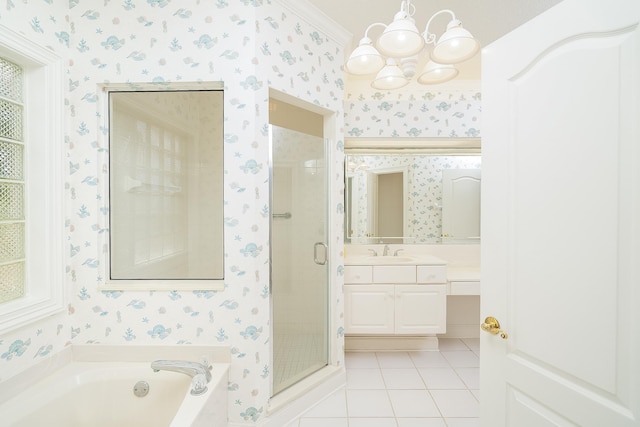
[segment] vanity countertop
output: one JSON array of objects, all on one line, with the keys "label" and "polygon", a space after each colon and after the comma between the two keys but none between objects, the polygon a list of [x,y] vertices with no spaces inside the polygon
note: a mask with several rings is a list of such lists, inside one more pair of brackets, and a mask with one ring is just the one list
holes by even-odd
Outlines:
[{"label": "vanity countertop", "polygon": [[368,265],[366,266],[374,265],[447,265],[446,261],[431,255],[410,255],[406,256],[402,255],[398,256],[376,256],[368,255],[360,256],[356,255],[347,257],[343,260],[345,265]]}]

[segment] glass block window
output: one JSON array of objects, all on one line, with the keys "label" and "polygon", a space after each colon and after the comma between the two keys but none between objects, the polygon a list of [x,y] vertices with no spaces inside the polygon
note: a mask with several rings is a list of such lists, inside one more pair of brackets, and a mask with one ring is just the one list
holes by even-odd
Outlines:
[{"label": "glass block window", "polygon": [[15,180],[19,180],[23,179],[24,165],[24,155],[23,150],[24,146],[22,144],[10,143],[0,140],[0,179]]},{"label": "glass block window", "polygon": [[4,223],[0,225],[0,234],[2,237],[2,246],[0,246],[0,262],[4,262],[24,258],[25,254],[25,247],[24,236],[25,232],[23,223]]},{"label": "glass block window", "polygon": [[23,117],[23,113],[22,106],[0,98],[0,137],[7,138],[12,140],[21,141],[22,139]]},{"label": "glass block window", "polygon": [[24,115],[23,96],[24,74],[21,67],[0,57],[0,304],[20,298],[24,296],[26,284],[25,279],[26,264],[25,253],[25,179],[24,174],[25,166],[23,132]]},{"label": "glass block window", "polygon": [[18,65],[2,58],[0,58],[0,97],[22,102],[23,97],[23,69]]},{"label": "glass block window", "polygon": [[64,255],[65,251],[64,230],[59,224],[63,223],[64,199],[63,167],[64,129],[65,59],[52,50],[0,25],[0,336],[53,315],[63,313],[66,305],[64,286]]},{"label": "glass block window", "polygon": [[11,220],[24,220],[24,184],[8,183],[0,182],[0,221]]},{"label": "glass block window", "polygon": [[0,303],[2,303],[20,298],[24,296],[25,288],[24,290],[25,262],[17,262],[19,263],[6,264],[0,265]]}]

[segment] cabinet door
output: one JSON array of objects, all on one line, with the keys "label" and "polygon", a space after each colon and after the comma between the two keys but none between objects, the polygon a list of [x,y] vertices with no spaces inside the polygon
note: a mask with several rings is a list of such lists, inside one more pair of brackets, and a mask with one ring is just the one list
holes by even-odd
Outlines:
[{"label": "cabinet door", "polygon": [[394,334],[394,285],[345,285],[345,333],[357,335],[360,334]]},{"label": "cabinet door", "polygon": [[397,285],[395,288],[395,334],[433,334],[446,332],[446,285]]}]

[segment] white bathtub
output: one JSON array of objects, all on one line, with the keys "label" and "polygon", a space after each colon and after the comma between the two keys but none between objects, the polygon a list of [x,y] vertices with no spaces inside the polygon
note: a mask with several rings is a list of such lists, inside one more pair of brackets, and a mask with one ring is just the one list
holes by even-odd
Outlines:
[{"label": "white bathtub", "polygon": [[[0,404],[0,425],[10,427],[35,427],[39,426],[92,427],[132,426],[139,427],[227,427],[227,405],[228,363],[212,362],[212,378],[205,393],[197,396],[191,395],[191,378],[184,374],[166,371],[153,372],[150,366],[151,361],[159,358],[199,361],[204,354],[200,353],[200,357],[193,357],[196,352],[189,352],[177,347],[171,347],[171,351],[157,347],[155,351],[139,346],[135,356],[117,357],[112,351],[119,346],[79,346],[85,349],[74,348],[72,357],[52,373],[24,388],[16,395],[7,399]],[[134,386],[140,381],[148,383],[149,393],[141,398],[134,394]],[[11,394],[9,387],[20,388],[21,379],[0,384],[3,389],[3,395]],[[133,353],[131,347],[123,353]]]}]

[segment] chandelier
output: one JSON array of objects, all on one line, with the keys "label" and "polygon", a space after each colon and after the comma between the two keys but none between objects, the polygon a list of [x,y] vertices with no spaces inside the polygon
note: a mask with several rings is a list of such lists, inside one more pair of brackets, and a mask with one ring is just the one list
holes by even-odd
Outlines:
[{"label": "chandelier", "polygon": [[[430,17],[422,34],[418,31],[413,18],[415,9],[410,0],[402,0],[400,11],[396,13],[393,22],[387,25],[383,23],[374,23],[367,28],[364,36],[345,64],[346,72],[355,75],[376,75],[371,84],[373,88],[385,90],[400,88],[408,84],[411,78],[415,76],[420,54],[427,50],[426,46],[433,44],[433,48],[427,53],[428,60],[416,79],[421,84],[437,84],[451,80],[459,74],[454,65],[473,57],[478,51],[480,46],[477,40],[462,25],[451,10],[441,10]],[[435,17],[442,14],[449,14],[451,18],[446,30],[439,39],[428,28]],[[368,36],[369,30],[378,26],[384,27],[384,31],[375,44]]]}]

